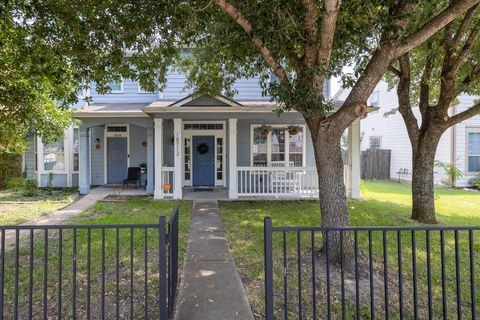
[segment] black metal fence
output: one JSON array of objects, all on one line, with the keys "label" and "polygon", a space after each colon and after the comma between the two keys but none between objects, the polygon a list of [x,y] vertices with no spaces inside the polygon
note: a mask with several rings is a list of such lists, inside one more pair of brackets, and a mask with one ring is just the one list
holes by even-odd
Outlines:
[{"label": "black metal fence", "polygon": [[[480,319],[479,297],[480,261],[480,227],[358,227],[336,228],[308,227],[273,227],[271,219],[267,217],[264,222],[265,252],[265,305],[266,319],[373,319],[378,318],[393,319]],[[338,240],[338,249],[331,244]]]},{"label": "black metal fence", "polygon": [[158,224],[108,225],[60,225],[38,226],[0,226],[0,319],[91,319],[118,319],[122,318],[167,319],[172,318],[178,277],[178,207],[169,218],[167,231],[166,217],[160,217]]}]

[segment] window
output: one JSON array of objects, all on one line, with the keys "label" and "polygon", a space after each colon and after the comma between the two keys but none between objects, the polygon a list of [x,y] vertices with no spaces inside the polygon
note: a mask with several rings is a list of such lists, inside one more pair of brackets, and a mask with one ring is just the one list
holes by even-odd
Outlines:
[{"label": "window", "polygon": [[374,91],[370,96],[367,102],[367,105],[370,106],[375,107],[379,107],[379,91]]},{"label": "window", "polygon": [[222,180],[223,178],[223,138],[217,137],[216,140],[216,147],[217,149],[216,154],[217,159],[216,160],[216,170],[217,180]]},{"label": "window", "polygon": [[381,149],[381,136],[371,136],[370,139],[370,149]]},{"label": "window", "polygon": [[107,84],[110,89],[111,89],[111,93],[122,93],[123,91],[123,81],[112,81]]},{"label": "window", "polygon": [[155,93],[155,91],[149,91],[149,90],[142,87],[140,83],[138,83],[138,93],[143,93],[148,94]]},{"label": "window", "polygon": [[261,167],[270,166],[277,166],[280,164],[287,166],[303,167],[304,161],[304,128],[300,126],[296,135],[290,135],[286,128],[286,126],[273,126],[272,130],[266,135],[261,135],[260,126],[254,126],[253,129],[252,156],[252,165]]},{"label": "window", "polygon": [[480,172],[480,131],[473,132],[471,131],[469,132],[468,133],[468,141],[467,158],[468,172],[473,172],[477,173]]},{"label": "window", "polygon": [[223,130],[223,124],[221,123],[186,123],[188,124],[184,124],[184,130]]},{"label": "window", "polygon": [[184,143],[184,176],[185,180],[190,180],[191,176],[191,164],[190,160],[191,152],[191,139],[189,138],[185,138]]},{"label": "window", "polygon": [[77,128],[74,128],[73,131],[73,171],[79,171],[79,132]]},{"label": "window", "polygon": [[44,146],[43,157],[44,171],[64,171],[65,169],[64,141],[62,140],[52,143],[45,143]]}]

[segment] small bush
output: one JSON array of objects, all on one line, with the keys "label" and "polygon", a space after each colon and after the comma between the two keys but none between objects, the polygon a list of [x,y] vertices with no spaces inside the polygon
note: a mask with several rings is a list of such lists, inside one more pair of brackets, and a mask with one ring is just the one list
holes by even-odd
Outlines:
[{"label": "small bush", "polygon": [[22,177],[14,177],[16,178],[11,178],[7,181],[6,186],[7,189],[19,189],[24,187],[25,179]]},{"label": "small bush", "polygon": [[24,196],[29,197],[34,197],[38,195],[38,185],[36,180],[32,179],[28,179],[24,181],[26,182],[25,183],[23,192]]},{"label": "small bush", "polygon": [[45,189],[45,191],[46,193],[51,195],[53,192],[53,183],[54,175],[51,171],[48,175],[48,178],[47,183]]}]

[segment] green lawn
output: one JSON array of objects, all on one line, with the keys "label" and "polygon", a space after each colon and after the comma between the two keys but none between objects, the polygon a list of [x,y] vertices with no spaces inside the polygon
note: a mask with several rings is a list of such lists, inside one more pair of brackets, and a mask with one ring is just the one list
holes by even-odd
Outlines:
[{"label": "green lawn", "polygon": [[[259,319],[264,315],[263,268],[263,218],[270,215],[274,226],[317,226],[321,223],[318,201],[269,201],[267,202],[221,202],[220,209],[229,241],[247,291],[254,312]],[[410,186],[391,182],[379,182],[365,181],[362,186],[363,201],[350,201],[349,206],[352,224],[358,226],[404,226],[417,225],[409,218],[411,207]],[[389,305],[391,315],[398,318],[398,265],[402,266],[403,272],[404,302],[407,318],[412,318],[412,263],[411,232],[404,232],[401,236],[403,258],[398,264],[397,233],[387,233],[388,281],[391,297]],[[440,223],[446,225],[480,225],[480,193],[460,190],[436,189],[436,204]],[[287,251],[287,275],[289,306],[289,314],[292,319],[298,318],[297,270],[296,233],[286,235]],[[417,248],[419,308],[420,318],[427,317],[428,308],[427,293],[426,247],[425,232],[416,232]],[[311,239],[309,233],[300,236],[302,259],[303,295],[304,319],[311,318],[311,271]],[[383,290],[383,249],[381,232],[375,232],[373,236],[373,250],[376,294],[375,299],[377,317],[384,317]],[[441,293],[441,281],[439,233],[431,232],[431,242],[432,288],[434,295],[434,319],[442,315]],[[445,237],[447,298],[449,318],[455,316],[455,276],[454,237],[453,232],[446,232]],[[468,320],[470,303],[468,233],[460,233],[459,237],[461,264],[461,285],[463,313]],[[359,246],[361,253],[360,271],[365,272],[362,283],[361,310],[362,318],[370,318],[369,300],[368,255],[368,234],[359,234]],[[282,235],[277,233],[274,238],[275,300],[275,310],[280,319],[281,307],[283,293],[283,266]],[[334,291],[332,299],[333,314],[334,318],[341,316],[338,271],[332,275],[332,287]],[[320,262],[316,270],[322,270],[322,275],[318,274],[320,286],[316,290],[320,315],[325,313],[325,276]],[[475,232],[474,237],[476,279],[480,279],[480,232]],[[347,288],[347,318],[353,318],[355,290],[351,286]],[[322,234],[316,234],[315,238],[317,251],[322,241]],[[480,303],[480,285],[476,285],[477,308]],[[354,280],[353,274],[347,274],[347,279]]]},{"label": "green lawn", "polygon": [[[48,255],[48,296],[47,303],[49,319],[58,315],[58,288],[62,287],[62,318],[72,318],[73,300],[73,256],[76,262],[76,317],[81,318],[86,317],[88,272],[90,270],[91,317],[100,318],[102,289],[102,260],[105,273],[105,318],[110,319],[115,317],[116,296],[116,273],[117,267],[119,272],[119,311],[122,318],[130,318],[130,285],[134,289],[133,318],[143,317],[143,308],[145,301],[144,289],[146,282],[148,293],[147,297],[149,316],[154,318],[158,311],[158,248],[159,240],[157,228],[146,229],[142,228],[136,229],[131,233],[129,229],[106,228],[104,232],[104,258],[102,259],[102,229],[90,229],[90,264],[88,258],[88,229],[76,230],[76,256],[74,250],[73,231],[68,229],[62,231],[63,241],[59,241],[59,231],[51,230],[48,235],[48,253],[44,248],[44,233],[40,232],[35,235],[33,249],[33,264],[34,268],[33,279],[33,313],[40,315],[43,309],[44,254]],[[100,202],[68,223],[77,225],[146,224],[158,224],[160,215],[166,216],[168,220],[175,206],[179,205],[179,267],[181,268],[187,240],[191,206],[191,202],[157,201],[146,199],[131,199],[127,201]],[[22,241],[19,259],[19,276],[21,280],[19,286],[19,318],[26,318],[28,314],[28,301],[30,242],[28,238]],[[8,319],[13,313],[14,289],[13,277],[8,277],[5,284],[6,291],[4,312]],[[6,274],[14,274],[15,266],[14,250],[10,249],[6,253]],[[62,269],[61,282],[59,272],[60,262]],[[63,250],[60,255],[60,242]],[[147,248],[147,256],[143,248]],[[117,264],[117,249],[119,259]]]},{"label": "green lawn", "polygon": [[73,189],[56,190],[52,191],[52,194],[48,194],[41,190],[39,190],[39,195],[35,197],[23,197],[23,191],[15,189],[10,189],[8,190],[0,191],[0,225],[14,225],[29,221],[54,212],[72,203],[78,196],[77,190]]}]

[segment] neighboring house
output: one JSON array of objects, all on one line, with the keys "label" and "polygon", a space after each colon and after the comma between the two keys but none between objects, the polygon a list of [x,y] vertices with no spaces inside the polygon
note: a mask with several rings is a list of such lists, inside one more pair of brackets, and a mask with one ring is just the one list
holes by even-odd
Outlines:
[{"label": "neighboring house", "polygon": [[[395,89],[389,90],[386,82],[382,81],[376,87],[369,100],[369,105],[380,107],[378,111],[370,113],[361,123],[361,150],[372,149],[391,149],[391,179],[398,179],[410,181],[412,177],[412,155],[411,146],[402,116],[398,112],[392,113],[392,109],[398,108],[398,101]],[[437,149],[436,160],[456,165],[462,172],[464,176],[454,181],[457,187],[469,186],[474,179],[480,176],[480,115],[477,115],[447,130],[443,135]],[[472,106],[479,97],[462,95],[457,99],[459,103],[450,109],[450,114],[458,113]],[[449,180],[441,168],[435,168],[435,184],[442,184],[442,179]],[[349,89],[341,89],[333,98],[341,100],[348,96]],[[413,109],[417,119],[420,119],[418,107]]]},{"label": "neighboring house", "polygon": [[[181,200],[183,189],[207,187],[228,189],[229,198],[235,199],[244,196],[281,196],[306,197],[318,195],[318,184],[311,138],[302,116],[297,112],[285,112],[279,116],[274,111],[277,107],[268,96],[264,96],[258,78],[238,80],[234,86],[238,93],[231,99],[222,96],[212,97],[205,96],[195,97],[184,91],[185,75],[173,71],[167,78],[167,84],[164,92],[144,92],[137,82],[125,79],[120,83],[111,83],[112,92],[104,95],[97,94],[94,83],[88,94],[94,100],[91,104],[83,107],[79,104],[74,116],[81,121],[79,127],[66,130],[65,141],[44,145],[40,139],[31,138],[32,142],[25,156],[25,164],[28,177],[37,179],[41,186],[46,186],[49,172],[54,174],[53,185],[57,187],[78,186],[81,194],[89,194],[91,185],[121,184],[127,173],[127,168],[146,164],[146,192],[157,198],[168,196]],[[354,198],[360,197],[360,126],[357,120],[349,129],[350,141],[349,164],[345,168],[348,195]],[[294,124],[300,127],[296,135],[288,134],[287,126]],[[271,126],[272,130],[263,136],[260,129],[262,125]],[[325,97],[329,97],[330,83],[326,81],[324,89]]]}]

